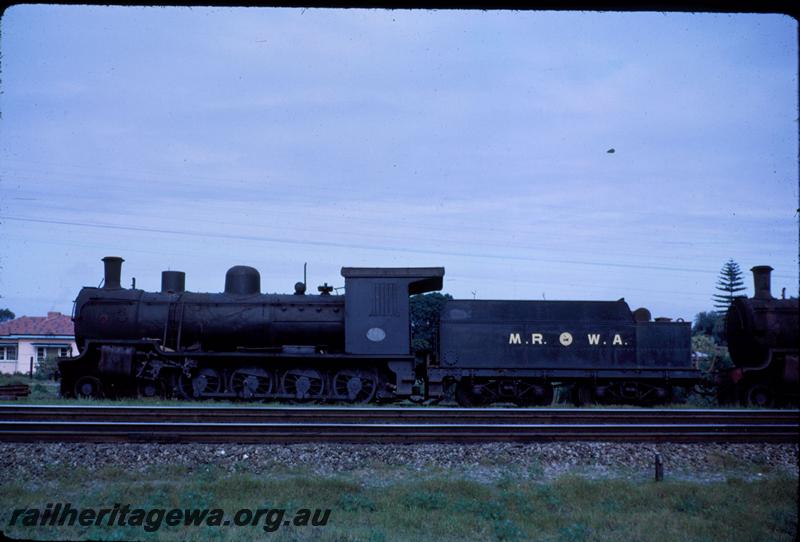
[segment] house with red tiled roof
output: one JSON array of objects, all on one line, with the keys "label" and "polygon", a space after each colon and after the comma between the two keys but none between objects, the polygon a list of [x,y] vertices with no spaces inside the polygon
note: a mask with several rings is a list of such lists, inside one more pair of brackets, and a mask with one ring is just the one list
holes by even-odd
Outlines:
[{"label": "house with red tiled roof", "polygon": [[35,372],[38,363],[50,358],[77,354],[77,347],[74,338],[74,330],[73,323],[70,317],[59,312],[48,312],[47,317],[35,317],[23,316],[15,319],[0,323],[0,373],[28,373],[32,367]]}]

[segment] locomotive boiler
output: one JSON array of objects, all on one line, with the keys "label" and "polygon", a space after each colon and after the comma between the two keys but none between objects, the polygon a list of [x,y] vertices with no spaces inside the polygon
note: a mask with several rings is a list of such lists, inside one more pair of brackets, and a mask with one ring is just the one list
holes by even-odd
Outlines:
[{"label": "locomotive boiler", "polygon": [[332,288],[326,285],[320,287],[320,295],[305,295],[305,283],[296,283],[294,295],[261,294],[260,273],[250,266],[234,266],[227,271],[223,293],[198,293],[185,291],[185,273],[178,271],[162,271],[161,291],[152,293],[137,289],[122,289],[120,283],[122,258],[106,256],[104,286],[98,289],[84,288],[77,298],[74,319],[76,342],[79,348],[89,340],[131,340],[147,338],[158,338],[162,347],[174,350],[191,349],[222,352],[245,348],[268,348],[286,345],[304,345],[327,351],[342,352],[344,347],[344,297],[330,295]]},{"label": "locomotive boiler", "polygon": [[216,398],[274,399],[363,402],[410,395],[415,381],[415,363],[409,347],[409,296],[442,288],[443,268],[342,268],[346,295],[332,295],[333,288],[325,284],[318,288],[319,295],[307,295],[305,282],[297,283],[293,294],[261,294],[260,273],[250,266],[235,266],[227,271],[223,293],[200,293],[185,291],[185,274],[178,271],[163,271],[160,293],[121,288],[121,257],[105,257],[105,278],[102,288],[83,288],[76,299],[73,319],[80,356],[60,360],[61,392],[66,396],[173,395],[189,399]]},{"label": "locomotive boiler", "polygon": [[729,385],[728,394],[742,402],[757,406],[770,406],[777,402],[797,399],[798,389],[798,344],[800,340],[799,304],[797,298],[787,299],[775,299],[771,292],[771,266],[756,266],[751,269],[754,280],[754,294],[752,298],[738,297],[733,300],[725,316],[725,327],[730,357],[736,367],[723,374],[722,386]]}]

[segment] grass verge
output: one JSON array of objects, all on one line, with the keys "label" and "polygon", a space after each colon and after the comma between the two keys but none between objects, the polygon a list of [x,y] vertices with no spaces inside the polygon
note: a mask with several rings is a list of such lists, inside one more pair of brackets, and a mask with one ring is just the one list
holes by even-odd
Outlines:
[{"label": "grass verge", "polygon": [[[581,540],[671,541],[675,540],[738,541],[796,540],[797,534],[797,478],[775,477],[750,482],[733,477],[724,482],[648,482],[617,479],[593,480],[567,475],[548,483],[517,480],[509,477],[493,483],[478,483],[444,473],[439,478],[406,476],[363,485],[348,474],[320,477],[297,469],[258,473],[237,472],[233,474],[212,466],[170,467],[161,465],[134,472],[114,468],[65,470],[53,468],[34,482],[18,481],[5,485],[0,493],[0,527],[7,535],[27,539],[160,540],[240,540],[401,541],[434,540],[438,542],[542,540],[555,542]],[[264,531],[265,521],[249,526],[162,526],[149,533],[142,526],[30,527],[9,524],[14,508],[43,508],[55,502],[69,502],[73,508],[112,508],[116,502],[136,508],[221,508],[229,519],[241,508],[286,509],[288,519],[301,508],[332,510],[327,526],[280,526],[274,533]]]}]

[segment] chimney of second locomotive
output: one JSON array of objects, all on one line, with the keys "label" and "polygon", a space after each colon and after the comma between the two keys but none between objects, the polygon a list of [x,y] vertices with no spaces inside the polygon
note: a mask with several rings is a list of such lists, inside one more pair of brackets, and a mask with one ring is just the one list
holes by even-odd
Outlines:
[{"label": "chimney of second locomotive", "polygon": [[121,269],[123,258],[119,257],[108,256],[103,258],[104,266],[104,280],[103,289],[121,289]]},{"label": "chimney of second locomotive", "polygon": [[771,272],[773,268],[767,265],[764,266],[756,266],[750,269],[752,270],[754,281],[754,299],[774,299],[771,293]]},{"label": "chimney of second locomotive", "polygon": [[183,293],[185,290],[185,273],[180,271],[162,271],[161,288],[161,293]]}]

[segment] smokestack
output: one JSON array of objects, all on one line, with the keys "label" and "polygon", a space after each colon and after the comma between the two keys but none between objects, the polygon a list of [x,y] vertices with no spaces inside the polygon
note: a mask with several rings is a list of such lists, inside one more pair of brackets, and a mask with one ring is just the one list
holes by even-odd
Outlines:
[{"label": "smokestack", "polygon": [[183,293],[185,290],[185,273],[180,271],[162,271],[161,289],[161,293]]},{"label": "smokestack", "polygon": [[104,263],[105,271],[104,283],[103,288],[106,289],[121,289],[121,265],[124,260],[120,257],[115,257],[109,256],[102,259]]},{"label": "smokestack", "polygon": [[773,299],[771,292],[771,272],[773,268],[767,265],[765,266],[756,266],[750,269],[752,270],[754,281],[754,299]]}]

